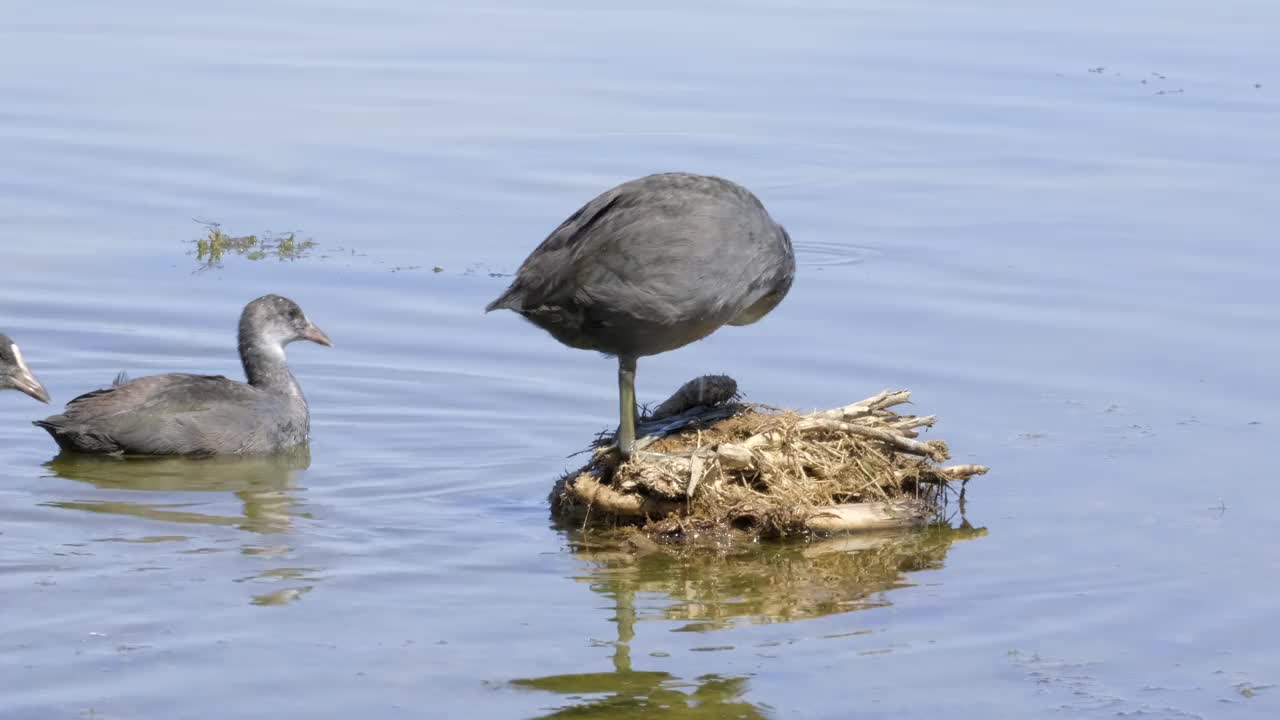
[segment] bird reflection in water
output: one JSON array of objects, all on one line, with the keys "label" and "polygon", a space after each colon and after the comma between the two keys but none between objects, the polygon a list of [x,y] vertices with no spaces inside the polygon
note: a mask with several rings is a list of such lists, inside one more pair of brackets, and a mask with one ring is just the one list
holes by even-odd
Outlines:
[{"label": "bird reflection in water", "polygon": [[[45,502],[50,507],[130,517],[167,524],[229,527],[264,537],[289,531],[300,501],[295,494],[297,478],[310,466],[310,450],[303,448],[286,453],[252,457],[113,457],[62,453],[45,464],[54,476],[94,486],[96,496]],[[237,582],[296,582],[314,579],[311,568],[272,567],[249,577],[237,578]],[[254,605],[278,605],[293,602],[312,588],[305,584],[251,597]],[[292,553],[290,546],[257,541],[240,549],[244,555],[262,557],[272,562]],[[108,541],[153,542],[163,539],[186,540],[190,538],[163,531],[141,538],[111,537]],[[213,511],[230,493],[242,506],[238,515]]]},{"label": "bird reflection in water", "polygon": [[[613,539],[601,541],[570,531],[568,542],[587,570],[579,579],[594,592],[613,598],[617,638],[612,659],[613,671],[513,680],[514,687],[558,693],[571,703],[542,717],[547,718],[663,717],[690,720],[734,718],[749,720],[771,716],[767,708],[745,700],[750,678],[703,675],[688,681],[666,672],[633,670],[631,654],[637,619],[676,623],[663,629],[680,632],[705,632],[725,629],[741,623],[767,624],[814,618],[888,605],[890,590],[911,585],[906,573],[941,567],[949,548],[956,541],[984,536],[987,531],[962,521],[959,527],[938,526],[921,532],[848,536],[801,544],[760,544],[719,552],[645,545],[635,547]],[[645,607],[637,613],[636,596],[645,597]]]},{"label": "bird reflection in water", "polygon": [[636,613],[634,589],[617,588],[613,593],[618,641],[613,644],[612,672],[570,674],[513,680],[513,687],[554,693],[583,702],[556,709],[538,719],[545,720],[564,718],[661,718],[673,720],[763,720],[769,716],[763,709],[742,698],[749,689],[749,679],[745,677],[725,677],[708,673],[688,682],[668,672],[635,670],[632,665],[630,644],[634,638]]},{"label": "bird reflection in water", "polygon": [[[130,458],[61,454],[44,465],[59,477],[90,484],[102,490],[144,492],[149,496],[162,495],[171,502],[145,501],[137,494],[100,499],[49,502],[49,506],[93,512],[110,513],[162,521],[236,527],[249,532],[267,534],[289,530],[291,510],[297,501],[291,494],[294,478],[311,465],[309,451],[305,448],[289,453],[258,457],[158,458],[144,457]],[[189,496],[196,493],[232,493],[242,502],[242,515],[232,516],[202,512],[190,509],[205,503],[191,501]]]}]

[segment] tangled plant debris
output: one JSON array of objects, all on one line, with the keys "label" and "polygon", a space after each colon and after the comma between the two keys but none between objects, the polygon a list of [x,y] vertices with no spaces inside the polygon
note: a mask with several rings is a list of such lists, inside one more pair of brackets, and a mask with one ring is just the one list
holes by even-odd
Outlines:
[{"label": "tangled plant debris", "polygon": [[954,486],[988,471],[986,466],[967,464],[944,465],[951,453],[943,440],[922,440],[919,434],[936,423],[937,417],[900,414],[894,410],[911,400],[907,390],[890,390],[842,407],[803,414],[740,401],[735,380],[725,375],[708,375],[690,381],[641,421],[637,451],[628,462],[621,462],[610,434],[599,437],[589,463],[557,481],[550,498],[554,515],[563,522],[592,526],[638,525],[644,534],[658,541],[683,542],[709,537],[749,539],[921,526],[939,517]]}]

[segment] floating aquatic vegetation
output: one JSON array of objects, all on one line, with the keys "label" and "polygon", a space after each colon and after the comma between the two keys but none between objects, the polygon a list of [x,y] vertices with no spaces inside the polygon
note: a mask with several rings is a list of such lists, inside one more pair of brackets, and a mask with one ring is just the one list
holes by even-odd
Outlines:
[{"label": "floating aquatic vegetation", "polygon": [[190,241],[195,247],[194,253],[199,263],[199,270],[222,268],[224,258],[231,256],[240,257],[252,261],[272,259],[279,261],[293,261],[305,258],[317,245],[312,239],[300,239],[294,231],[277,236],[272,234],[235,236],[225,233],[219,224],[205,222],[206,236]]}]

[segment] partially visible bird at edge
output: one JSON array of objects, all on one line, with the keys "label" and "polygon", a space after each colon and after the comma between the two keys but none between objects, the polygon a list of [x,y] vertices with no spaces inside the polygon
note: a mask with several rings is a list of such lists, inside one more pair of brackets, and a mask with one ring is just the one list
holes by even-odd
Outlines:
[{"label": "partially visible bird at edge", "polygon": [[49,393],[28,366],[18,345],[7,335],[0,333],[0,389],[14,389],[44,403],[48,403],[50,399]]}]

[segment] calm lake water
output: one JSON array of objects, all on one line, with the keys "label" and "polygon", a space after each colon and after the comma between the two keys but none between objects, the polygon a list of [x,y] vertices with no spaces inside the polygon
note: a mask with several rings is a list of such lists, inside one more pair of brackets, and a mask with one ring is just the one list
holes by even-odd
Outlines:
[{"label": "calm lake water", "polygon": [[[185,4],[125,0],[12,5],[0,29],[0,319],[60,403],[126,372],[203,371],[240,376],[233,331],[242,304],[267,291],[296,298],[337,346],[293,345],[290,358],[313,407],[311,456],[247,464],[53,462],[54,444],[28,421],[53,411],[15,393],[0,394],[0,718],[32,718],[938,718],[1272,718],[1280,708],[1280,540],[1271,457],[1280,423],[1280,243],[1280,6],[1259,0],[1044,3],[658,1],[624,9],[597,3],[282,0]],[[909,388],[960,460],[994,467],[971,485],[961,531],[756,548],[727,558],[628,557],[553,528],[545,493],[594,434],[616,420],[614,365],[592,354],[564,348],[511,313],[481,314],[531,248],[587,198],[630,177],[668,169],[721,174],[752,188],[796,239],[800,269],[792,294],[768,319],[639,364],[640,400],[652,403],[701,372],[730,372],[751,400],[799,408],[833,407],[891,387]],[[235,234],[296,234],[316,244],[300,259],[225,257],[209,268],[195,255],[202,220]]]}]

